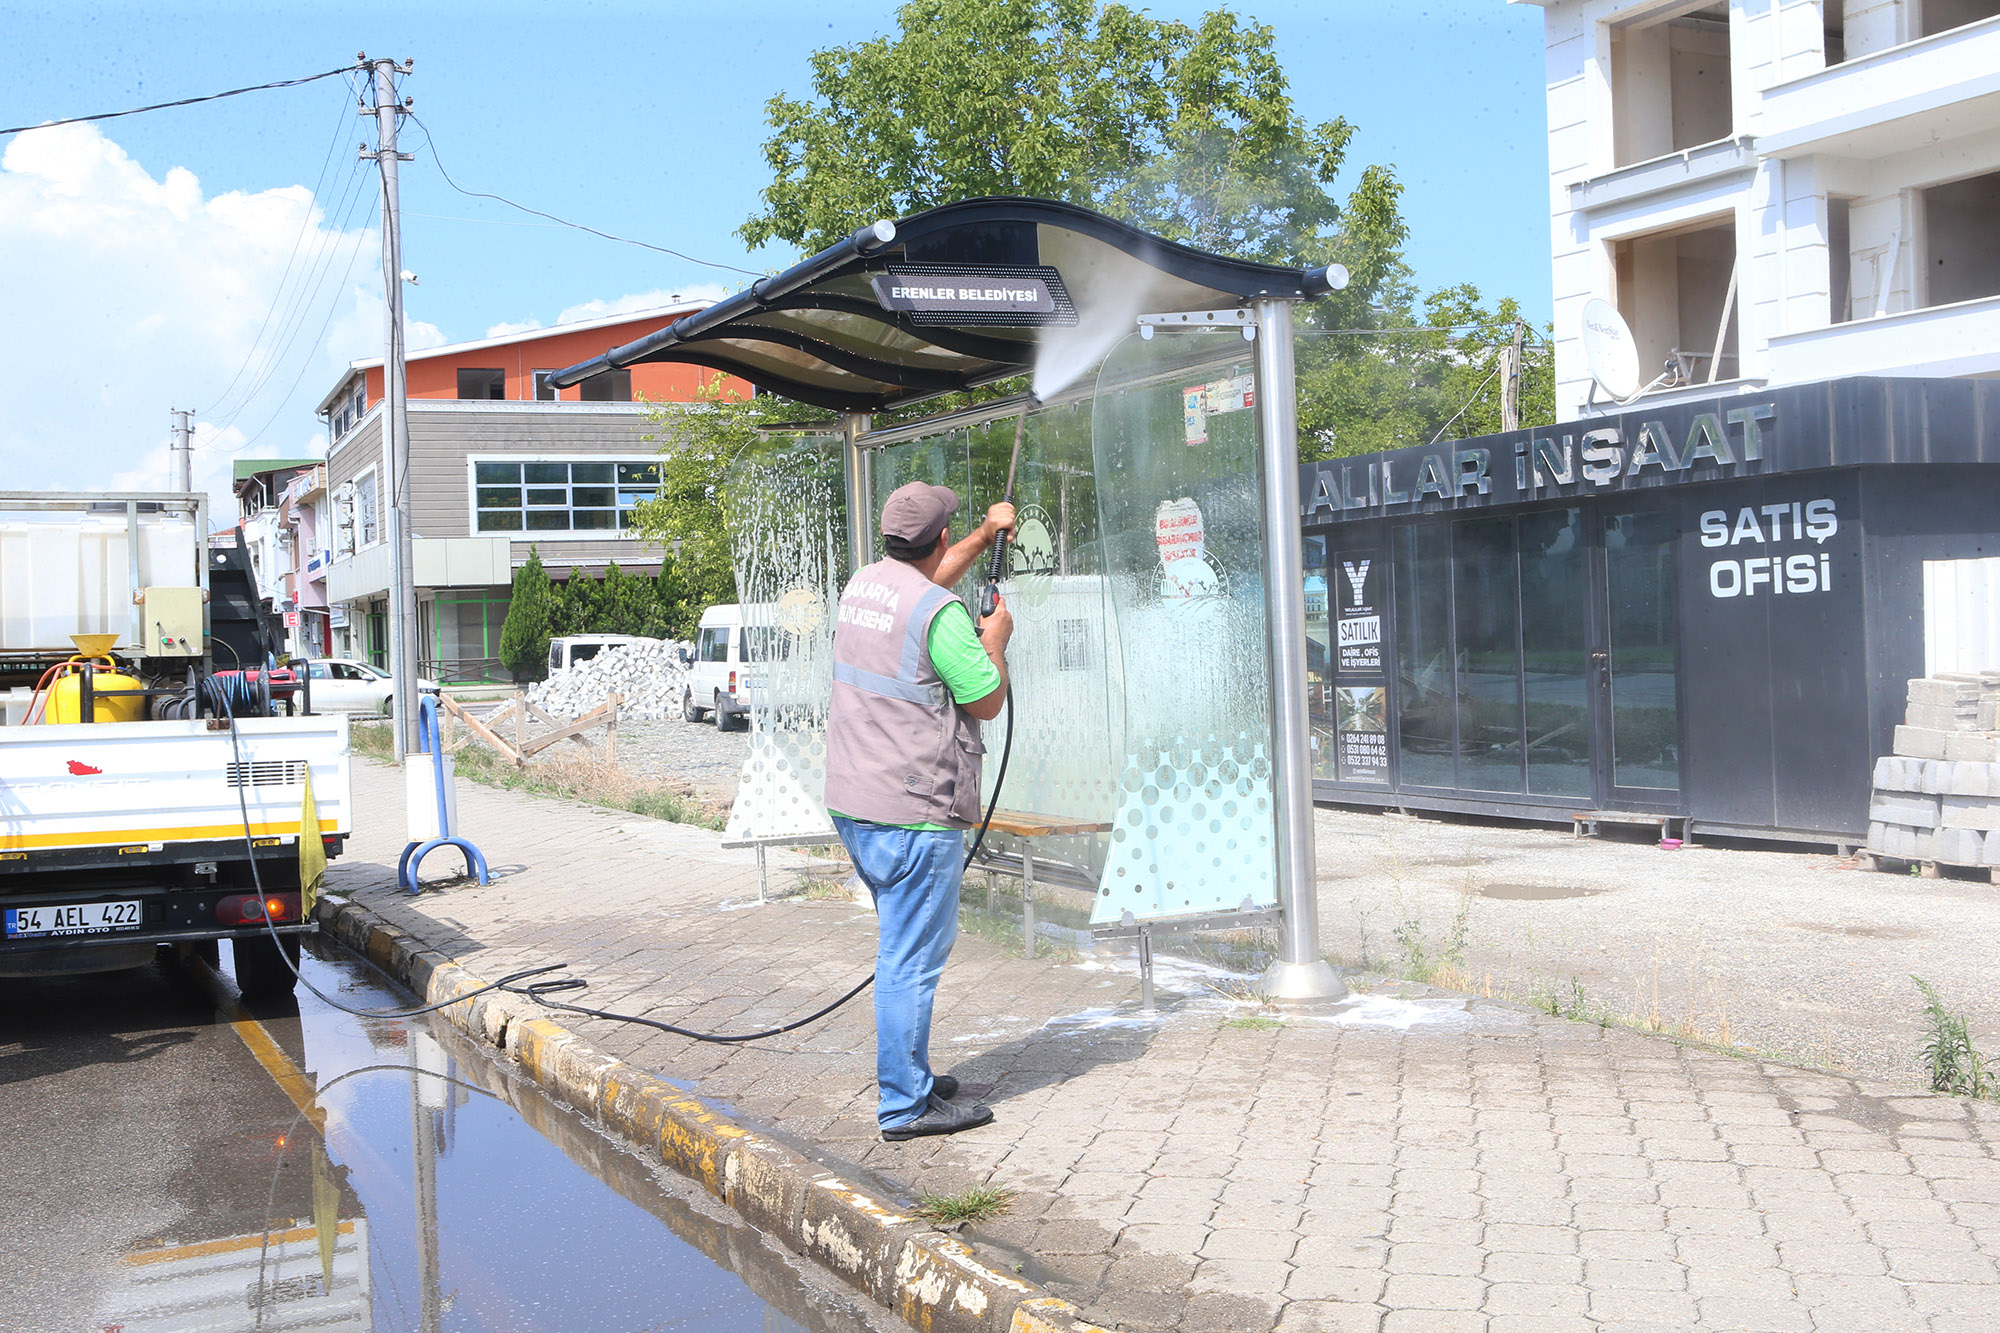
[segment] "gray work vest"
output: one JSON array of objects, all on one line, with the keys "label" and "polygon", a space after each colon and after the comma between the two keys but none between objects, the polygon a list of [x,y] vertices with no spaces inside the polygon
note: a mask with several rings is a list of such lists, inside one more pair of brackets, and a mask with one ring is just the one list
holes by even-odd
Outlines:
[{"label": "gray work vest", "polygon": [[828,809],[859,820],[892,825],[935,823],[963,829],[978,824],[982,747],[978,721],[956,705],[931,660],[928,644],[929,627],[953,596],[906,562],[886,558],[859,571],[846,586],[840,601],[834,643],[834,680],[828,719],[825,800]]}]

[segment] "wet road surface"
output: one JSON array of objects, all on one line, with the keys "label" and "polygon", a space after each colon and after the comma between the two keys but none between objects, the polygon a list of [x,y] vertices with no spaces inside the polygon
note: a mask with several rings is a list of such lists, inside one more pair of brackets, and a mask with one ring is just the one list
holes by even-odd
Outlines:
[{"label": "wet road surface", "polygon": [[[544,1096],[434,1018],[405,1021],[349,1017],[300,989],[297,1002],[245,1007],[213,972],[161,964],[129,972],[0,982],[0,1137],[7,1169],[0,1227],[0,1329],[30,1331],[443,1330],[652,1330],[883,1333],[903,1326],[779,1251],[673,1174],[645,1162]],[[328,944],[309,942],[305,974],[323,990],[358,1008],[389,1008],[413,1003],[366,964]]]}]

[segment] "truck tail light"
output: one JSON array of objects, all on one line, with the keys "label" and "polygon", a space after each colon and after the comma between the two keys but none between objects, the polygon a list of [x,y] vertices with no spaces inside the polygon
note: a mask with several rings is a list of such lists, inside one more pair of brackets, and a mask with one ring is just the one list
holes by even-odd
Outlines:
[{"label": "truck tail light", "polygon": [[737,692],[737,672],[731,671],[728,677],[728,691],[733,694]]},{"label": "truck tail light", "polygon": [[264,895],[246,894],[228,895],[218,900],[214,912],[221,925],[261,925],[267,918],[273,922],[298,921],[301,909],[301,896],[297,893],[278,892]]}]

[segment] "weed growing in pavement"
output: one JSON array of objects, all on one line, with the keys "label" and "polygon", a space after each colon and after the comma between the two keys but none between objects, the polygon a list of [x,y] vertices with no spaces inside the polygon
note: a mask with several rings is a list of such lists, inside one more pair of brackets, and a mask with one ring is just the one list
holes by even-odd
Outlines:
[{"label": "weed growing in pavement", "polygon": [[1270,1030],[1284,1026],[1281,1019],[1261,1016],[1249,1016],[1229,1019],[1222,1024],[1224,1029],[1247,1030]]},{"label": "weed growing in pavement", "polygon": [[1925,999],[1924,1016],[1931,1030],[1920,1052],[1933,1092],[2000,1101],[2000,1079],[1989,1068],[1972,1043],[1965,1017],[1949,1010],[1934,987],[1922,978],[1911,976]]},{"label": "weed growing in pavement", "polygon": [[[466,741],[453,750],[457,775],[485,785],[581,802],[719,831],[726,822],[723,813],[671,785],[637,779],[615,765],[590,758],[551,758],[534,761],[523,771],[483,745]],[[363,723],[350,728],[351,746],[357,752],[388,761],[395,759],[390,727]]]},{"label": "weed growing in pavement", "polygon": [[1004,1214],[1011,1208],[1013,1194],[1005,1188],[974,1186],[952,1194],[918,1193],[915,1211],[918,1216],[935,1222],[960,1223],[984,1221]]}]

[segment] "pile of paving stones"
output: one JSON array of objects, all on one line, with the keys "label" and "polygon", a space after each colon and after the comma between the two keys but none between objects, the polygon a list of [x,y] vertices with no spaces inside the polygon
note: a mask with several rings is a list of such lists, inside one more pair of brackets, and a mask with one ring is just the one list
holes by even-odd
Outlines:
[{"label": "pile of paving stones", "polygon": [[614,646],[594,657],[559,670],[528,689],[527,699],[555,717],[577,717],[602,705],[613,692],[621,696],[620,718],[638,720],[679,719],[687,674],[683,659],[690,646],[684,642],[659,641]]},{"label": "pile of paving stones", "polygon": [[1909,681],[1905,724],[1894,729],[1894,754],[1876,760],[1867,847],[1871,852],[1895,859],[1977,867],[2000,867],[2000,698],[2000,672],[1943,675]]}]

